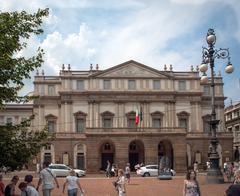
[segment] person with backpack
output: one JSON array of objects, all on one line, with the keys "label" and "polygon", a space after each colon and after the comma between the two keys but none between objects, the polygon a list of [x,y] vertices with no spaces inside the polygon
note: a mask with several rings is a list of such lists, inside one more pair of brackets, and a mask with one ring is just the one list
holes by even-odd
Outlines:
[{"label": "person with backpack", "polygon": [[43,164],[43,168],[40,172],[40,175],[37,187],[37,191],[38,190],[40,185],[42,184],[42,188],[43,196],[51,196],[51,193],[54,188],[54,182],[56,183],[57,187],[58,188],[59,188],[59,184],[56,177],[53,174],[49,168],[48,169],[49,164],[48,162],[44,162]]}]

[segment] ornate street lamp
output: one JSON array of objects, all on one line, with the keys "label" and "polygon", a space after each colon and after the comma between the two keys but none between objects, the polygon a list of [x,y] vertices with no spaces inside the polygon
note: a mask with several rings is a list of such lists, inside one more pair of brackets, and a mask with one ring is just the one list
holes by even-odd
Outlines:
[{"label": "ornate street lamp", "polygon": [[219,142],[217,137],[216,134],[217,127],[220,121],[216,119],[215,104],[215,87],[214,76],[215,78],[214,69],[214,61],[216,58],[221,59],[219,58],[224,59],[228,58],[228,64],[225,69],[226,74],[227,73],[232,73],[233,71],[233,67],[231,63],[230,64],[229,50],[220,48],[221,49],[215,49],[214,46],[216,42],[216,37],[214,31],[214,29],[209,29],[206,38],[206,40],[209,48],[203,47],[202,52],[202,63],[200,66],[200,71],[204,73],[201,79],[201,83],[203,84],[208,82],[208,77],[206,76],[206,72],[208,68],[208,63],[211,69],[211,88],[212,92],[211,97],[211,110],[212,108],[210,124],[211,126],[211,141],[209,149],[209,155],[210,167],[207,171],[207,181],[210,183],[223,183],[223,176],[220,169],[219,164],[219,155],[217,151],[217,147]]}]

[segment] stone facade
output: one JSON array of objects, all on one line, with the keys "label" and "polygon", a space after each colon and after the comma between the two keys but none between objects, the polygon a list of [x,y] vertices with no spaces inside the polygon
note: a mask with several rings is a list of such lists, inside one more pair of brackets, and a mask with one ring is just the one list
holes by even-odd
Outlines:
[{"label": "stone facade", "polygon": [[225,108],[224,112],[225,120],[226,130],[231,133],[233,133],[233,139],[234,157],[235,160],[239,161],[239,151],[238,147],[240,146],[240,103],[233,105],[231,105]]},{"label": "stone facade", "polygon": [[[93,69],[86,71],[72,71],[69,64],[68,69],[62,68],[58,76],[52,76],[36,75],[34,82],[34,94],[40,96],[33,104],[33,111],[35,115],[34,126],[40,128],[47,124],[50,132],[56,132],[56,140],[43,149],[36,161],[41,162],[47,160],[57,163],[64,163],[73,167],[82,168],[90,172],[106,168],[106,161],[110,160],[122,168],[129,162],[133,168],[136,163],[157,164],[162,156],[167,155],[170,160],[171,167],[178,172],[184,171],[197,160],[203,168],[208,158],[208,148],[210,139],[209,118],[211,111],[211,98],[210,83],[204,86],[200,84],[199,72],[192,69],[188,72],[174,72],[171,66],[168,71],[166,67],[163,72],[131,60],[105,70]],[[221,120],[218,130],[218,135],[220,142],[218,149],[221,159],[221,163],[227,159],[232,160],[232,134],[225,132],[224,115],[224,105],[223,84],[221,76],[216,76],[216,108],[217,118]],[[135,122],[136,110],[142,118],[137,126]]]}]

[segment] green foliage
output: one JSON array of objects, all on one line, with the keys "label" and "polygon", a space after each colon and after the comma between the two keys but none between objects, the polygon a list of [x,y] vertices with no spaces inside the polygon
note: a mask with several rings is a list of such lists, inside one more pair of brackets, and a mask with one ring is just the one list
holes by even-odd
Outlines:
[{"label": "green foliage", "polygon": [[[0,12],[0,109],[1,111],[6,103],[15,102],[26,102],[34,97],[22,96],[18,95],[19,90],[24,86],[23,79],[30,78],[30,73],[37,68],[40,67],[43,62],[43,51],[40,47],[36,52],[36,55],[28,58],[21,56],[21,51],[27,47],[27,40],[33,35],[38,35],[44,32],[41,28],[43,17],[48,16],[48,9],[40,10],[33,14],[29,14],[24,11],[20,12]],[[5,126],[0,126],[0,167],[5,166],[9,167],[13,170],[17,169],[21,169],[24,164],[28,162],[39,153],[41,148],[53,139],[54,135],[49,135],[46,129],[39,131],[31,130],[30,123],[32,120],[32,116],[30,119],[17,125],[13,125],[9,124]]]},{"label": "green foliage", "polygon": [[54,135],[49,135],[49,134],[46,128],[40,131],[29,131],[29,128],[33,119],[33,115],[32,117],[24,121],[17,125],[8,124],[5,126],[0,126],[0,163],[0,167],[5,166],[9,167],[13,170],[22,168],[22,166],[34,158],[44,145],[45,145],[54,138]]},{"label": "green foliage", "polygon": [[19,96],[18,92],[23,86],[23,79],[30,78],[30,72],[39,67],[40,67],[43,62],[43,57],[44,51],[39,47],[35,56],[28,58],[19,55],[22,50],[27,47],[26,40],[30,38],[31,35],[38,35],[44,32],[40,27],[42,23],[42,18],[48,15],[48,9],[43,10],[39,9],[35,14],[29,14],[24,11],[20,12],[0,12],[0,108],[2,108],[5,103],[12,102],[26,102],[31,98],[27,96]]}]

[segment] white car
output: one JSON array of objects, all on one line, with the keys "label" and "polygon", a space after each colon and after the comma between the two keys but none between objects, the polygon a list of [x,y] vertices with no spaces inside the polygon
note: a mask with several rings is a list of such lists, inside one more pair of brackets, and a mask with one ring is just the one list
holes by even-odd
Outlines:
[{"label": "white car", "polygon": [[[158,176],[158,165],[145,165],[147,166],[139,167],[141,168],[136,171],[137,175],[140,175],[144,177],[153,176]],[[170,169],[170,171],[173,177],[174,175],[175,177],[176,173],[173,169]]]},{"label": "white car", "polygon": [[[69,175],[69,173],[72,169],[69,167],[63,164],[51,164],[50,163],[49,168],[56,177],[60,176],[63,177],[61,176],[65,177]],[[75,172],[77,177],[85,176],[86,174],[87,173],[83,170],[77,169],[73,169]]]}]

